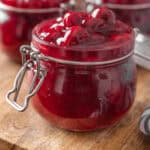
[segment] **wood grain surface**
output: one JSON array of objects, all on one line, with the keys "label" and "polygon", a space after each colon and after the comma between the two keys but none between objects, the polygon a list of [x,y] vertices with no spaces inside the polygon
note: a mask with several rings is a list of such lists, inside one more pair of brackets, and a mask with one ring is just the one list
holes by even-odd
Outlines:
[{"label": "wood grain surface", "polygon": [[20,150],[24,149],[31,150],[89,150],[150,150],[150,137],[144,137],[140,132],[138,128],[138,123],[140,115],[143,111],[145,106],[150,105],[150,71],[138,68],[138,75],[137,94],[136,99],[134,105],[131,110],[125,118],[119,123],[111,128],[94,132],[82,133],[77,133],[65,131],[50,125],[49,123],[48,123],[34,111],[34,109],[30,106],[26,112],[20,113],[16,111],[8,105],[5,101],[5,97],[6,91],[11,88],[14,78],[19,67],[19,65],[15,64],[10,61],[2,54],[0,56],[0,119],[0,150]]}]

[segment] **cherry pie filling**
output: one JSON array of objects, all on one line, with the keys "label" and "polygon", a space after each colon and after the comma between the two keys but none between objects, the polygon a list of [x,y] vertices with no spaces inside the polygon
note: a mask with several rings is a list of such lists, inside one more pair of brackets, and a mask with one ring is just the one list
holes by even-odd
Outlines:
[{"label": "cherry pie filling", "polygon": [[[126,57],[130,52],[131,54],[134,44],[134,33],[131,27],[116,19],[115,14],[109,9],[101,7],[96,9],[90,14],[79,12],[68,12],[62,17],[56,19],[45,21],[34,28],[33,33],[31,46],[35,49],[39,50],[42,54],[56,59],[56,63],[55,61],[42,61],[42,65],[47,68],[47,75],[42,86],[32,101],[36,110],[49,121],[58,126],[69,130],[78,131],[84,131],[93,130],[110,126],[120,120],[130,108],[134,101],[136,80],[136,69],[135,64],[131,56],[121,60],[120,58]],[[108,62],[116,60],[119,59],[116,62],[104,64],[90,65],[90,63],[98,62]],[[66,64],[62,61],[77,62],[77,65]],[[89,63],[88,65],[80,65],[80,63],[85,63]],[[63,63],[58,63],[57,60],[61,60]]]}]

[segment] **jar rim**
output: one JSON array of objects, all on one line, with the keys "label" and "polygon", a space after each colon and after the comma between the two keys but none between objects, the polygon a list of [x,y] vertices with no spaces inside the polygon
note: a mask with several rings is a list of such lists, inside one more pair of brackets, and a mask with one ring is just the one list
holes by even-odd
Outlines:
[{"label": "jar rim", "polygon": [[[103,65],[107,65],[114,64],[118,62],[120,62],[127,59],[132,56],[134,55],[134,51],[130,51],[128,54],[119,58],[114,59],[105,61],[101,61],[87,62],[89,61],[85,62],[81,61],[67,60],[62,59],[49,56],[46,56],[42,54],[43,55],[39,55],[39,59],[41,60],[50,61],[63,64],[72,65],[87,66],[92,66]],[[31,48],[34,52],[38,52],[39,50],[34,47],[32,43],[31,44]]]},{"label": "jar rim", "polygon": [[24,8],[20,8],[12,6],[10,6],[6,4],[5,4],[2,2],[0,2],[0,9],[4,10],[11,11],[19,13],[45,13],[56,12],[60,12],[60,14],[63,10],[63,8],[59,8],[58,6],[58,8],[56,7],[42,8],[34,9],[36,8],[27,8],[29,9]]}]

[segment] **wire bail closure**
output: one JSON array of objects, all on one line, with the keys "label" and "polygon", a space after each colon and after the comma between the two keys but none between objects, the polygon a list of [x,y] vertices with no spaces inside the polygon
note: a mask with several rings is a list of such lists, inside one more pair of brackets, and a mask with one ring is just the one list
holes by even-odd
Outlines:
[{"label": "wire bail closure", "polygon": [[[46,69],[41,66],[40,61],[40,56],[39,52],[33,51],[30,46],[26,45],[23,45],[20,49],[22,56],[22,62],[23,64],[16,77],[14,82],[13,87],[6,95],[6,100],[12,107],[21,112],[25,111],[27,109],[29,102],[30,99],[37,93],[41,86],[45,78],[47,71],[46,73]],[[24,99],[23,105],[22,106],[17,103],[19,94],[21,89],[22,83],[23,85],[23,80],[25,77],[26,72],[29,71],[29,70],[33,72],[33,78],[27,94]],[[13,96],[14,94],[14,96],[11,101],[11,96]]]}]

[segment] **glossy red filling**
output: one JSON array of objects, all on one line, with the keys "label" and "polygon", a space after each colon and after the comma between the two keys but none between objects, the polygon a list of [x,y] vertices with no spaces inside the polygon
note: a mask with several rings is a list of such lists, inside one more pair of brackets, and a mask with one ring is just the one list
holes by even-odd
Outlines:
[{"label": "glossy red filling", "polygon": [[[18,0],[13,1],[7,0],[1,0],[0,4],[5,4],[7,8],[9,6],[13,6],[13,8],[9,8],[8,10],[2,7],[0,9],[0,32],[1,36],[0,41],[0,49],[4,51],[10,58],[16,61],[21,61],[21,55],[20,57],[19,47],[24,44],[29,44],[31,40],[31,35],[33,27],[38,23],[48,18],[52,18],[57,17],[61,15],[60,6],[61,2],[68,2],[59,0],[55,1],[46,0],[31,0],[27,1],[23,0],[22,1]],[[43,12],[39,12],[45,9],[47,7],[47,11]],[[30,13],[26,11],[30,10],[28,9],[33,9]],[[36,11],[35,13],[36,9],[42,9],[37,12]],[[18,8],[21,8],[19,12]],[[55,7],[55,9],[52,8]]]},{"label": "glossy red filling", "polygon": [[[91,14],[89,14],[78,12],[69,12],[64,15],[64,17],[61,17],[55,20],[49,20],[42,23],[35,28],[33,32],[33,36],[32,45],[46,55],[67,60],[86,61],[102,61],[119,58],[129,53],[133,47],[134,38],[134,34],[132,28],[120,21],[116,19],[115,14],[111,10],[104,8],[99,8],[94,10]],[[109,54],[104,48],[109,50]],[[111,51],[108,49],[112,49]],[[114,47],[114,49],[111,48]]]},{"label": "glossy red filling", "polygon": [[[131,56],[125,60],[110,64],[104,65],[91,65],[93,66],[85,65],[81,66],[48,61],[42,61],[43,66],[47,67],[47,75],[42,86],[33,101],[33,104],[37,111],[48,120],[58,126],[69,130],[78,131],[84,131],[93,130],[110,126],[120,120],[130,108],[134,100],[136,80],[136,68]],[[99,62],[104,61],[111,61],[117,58],[121,58],[131,52],[134,44],[134,34],[132,29],[128,26],[116,19],[113,12],[105,8],[98,8],[90,14],[70,12],[64,15],[64,17],[42,23],[35,28],[33,32],[32,46],[41,51],[44,55],[53,57],[57,59],[74,61],[87,62],[91,63],[97,61]],[[61,41],[57,42],[60,37]]]}]

